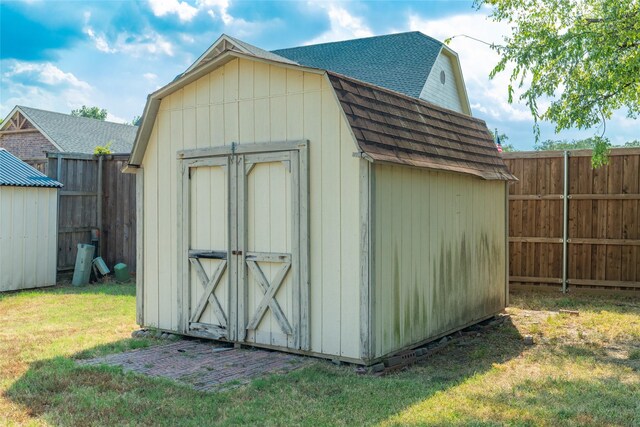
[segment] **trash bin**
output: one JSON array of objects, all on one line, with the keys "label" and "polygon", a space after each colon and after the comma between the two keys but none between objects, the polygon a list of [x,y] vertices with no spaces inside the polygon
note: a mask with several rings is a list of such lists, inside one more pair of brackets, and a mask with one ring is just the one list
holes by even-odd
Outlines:
[{"label": "trash bin", "polygon": [[130,276],[129,272],[128,267],[125,263],[119,263],[114,266],[114,273],[116,281],[121,282],[126,282],[130,280]]},{"label": "trash bin", "polygon": [[93,258],[95,247],[91,245],[82,243],[77,245],[77,254],[73,277],[72,280],[72,285],[77,286],[88,284],[90,277]]}]

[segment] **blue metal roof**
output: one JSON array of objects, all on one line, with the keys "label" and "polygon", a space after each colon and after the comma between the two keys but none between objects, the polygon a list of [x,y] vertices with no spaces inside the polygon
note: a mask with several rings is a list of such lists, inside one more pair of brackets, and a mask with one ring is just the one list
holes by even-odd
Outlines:
[{"label": "blue metal roof", "polygon": [[0,148],[0,186],[44,187],[59,188],[63,186],[61,183],[48,177],[10,153],[4,149]]},{"label": "blue metal roof", "polygon": [[419,32],[402,33],[336,42],[276,50],[272,52],[305,66],[333,71],[371,84],[399,92],[412,97],[418,98],[430,72],[442,48],[442,43]]}]

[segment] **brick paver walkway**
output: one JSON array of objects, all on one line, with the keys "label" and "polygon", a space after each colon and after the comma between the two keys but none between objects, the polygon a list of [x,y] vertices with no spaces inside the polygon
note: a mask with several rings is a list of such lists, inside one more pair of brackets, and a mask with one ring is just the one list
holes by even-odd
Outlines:
[{"label": "brick paver walkway", "polygon": [[134,372],[154,376],[168,378],[202,391],[217,390],[235,385],[248,383],[252,378],[265,374],[284,373],[312,363],[313,359],[285,353],[251,349],[238,349],[221,346],[212,342],[193,340],[183,340],[174,343],[86,360],[81,360],[76,363],[86,366],[105,364],[113,366],[121,366],[125,372]]}]

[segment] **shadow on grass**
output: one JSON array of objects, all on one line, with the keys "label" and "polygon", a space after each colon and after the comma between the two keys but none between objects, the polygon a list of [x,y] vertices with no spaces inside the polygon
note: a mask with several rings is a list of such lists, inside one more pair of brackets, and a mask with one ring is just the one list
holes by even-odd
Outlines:
[{"label": "shadow on grass", "polygon": [[[170,381],[133,374],[124,374],[121,368],[103,366],[79,367],[73,359],[60,357],[36,363],[5,392],[7,398],[22,406],[31,414],[52,424],[77,425],[105,424],[180,425],[245,424],[361,425],[380,422],[433,395],[454,388],[473,376],[490,370],[494,364],[502,363],[520,355],[523,350],[521,336],[508,320],[504,325],[478,337],[464,339],[464,345],[452,344],[430,359],[403,372],[383,377],[355,374],[353,366],[336,366],[324,361],[284,375],[271,375],[255,379],[249,385],[218,393],[202,393]],[[101,346],[74,355],[75,359],[85,359],[145,346],[143,340],[124,340]]]}]

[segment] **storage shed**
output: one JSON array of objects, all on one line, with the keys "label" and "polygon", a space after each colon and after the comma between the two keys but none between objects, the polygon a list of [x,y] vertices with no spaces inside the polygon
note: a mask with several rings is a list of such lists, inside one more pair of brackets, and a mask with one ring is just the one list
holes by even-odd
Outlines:
[{"label": "storage shed", "polygon": [[400,350],[414,347],[492,316],[504,309],[507,299],[507,186],[512,177],[499,155],[483,120],[326,70],[306,67],[225,36],[185,73],[149,96],[127,171],[137,175],[139,273],[137,286],[138,324],[183,334],[367,364]]},{"label": "storage shed", "polygon": [[56,281],[57,229],[57,192],[62,184],[46,176],[0,147],[0,292],[54,285]]}]

